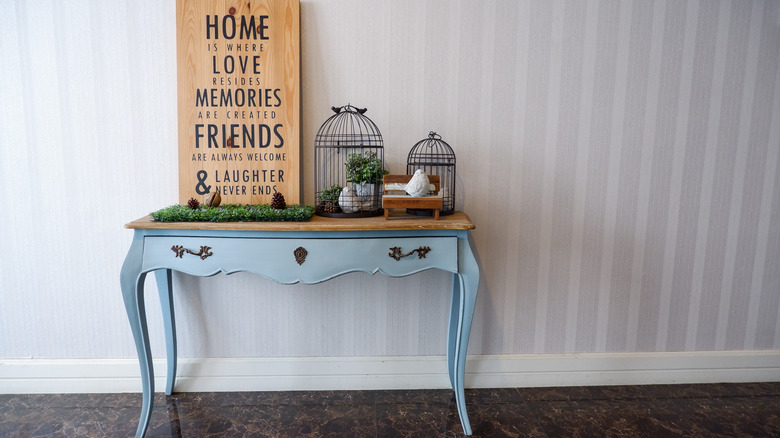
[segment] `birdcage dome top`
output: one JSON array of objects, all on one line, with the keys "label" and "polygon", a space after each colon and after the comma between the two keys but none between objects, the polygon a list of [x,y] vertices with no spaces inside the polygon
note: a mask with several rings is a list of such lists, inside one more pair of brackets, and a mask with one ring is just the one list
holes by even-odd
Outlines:
[{"label": "birdcage dome top", "polygon": [[359,147],[383,147],[382,135],[374,122],[364,115],[367,109],[354,107],[350,104],[340,107],[331,107],[335,114],[329,117],[321,126],[315,136],[315,147],[346,147],[350,148]]},{"label": "birdcage dome top", "polygon": [[455,165],[456,160],[454,152],[448,143],[442,139],[442,137],[435,132],[431,131],[428,137],[416,143],[411,149],[408,155],[407,164],[422,166],[428,166]]}]

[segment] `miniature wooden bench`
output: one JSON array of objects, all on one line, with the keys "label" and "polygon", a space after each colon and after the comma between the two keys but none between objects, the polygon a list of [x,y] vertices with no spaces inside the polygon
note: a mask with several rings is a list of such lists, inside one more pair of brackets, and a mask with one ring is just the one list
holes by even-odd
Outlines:
[{"label": "miniature wooden bench", "polygon": [[384,175],[383,180],[383,188],[384,188],[382,204],[385,220],[389,220],[389,209],[419,209],[424,210],[429,209],[433,209],[434,220],[438,220],[440,211],[443,207],[443,199],[440,187],[440,175],[428,175],[431,195],[420,197],[412,197],[405,192],[404,186],[409,182],[413,175]]}]

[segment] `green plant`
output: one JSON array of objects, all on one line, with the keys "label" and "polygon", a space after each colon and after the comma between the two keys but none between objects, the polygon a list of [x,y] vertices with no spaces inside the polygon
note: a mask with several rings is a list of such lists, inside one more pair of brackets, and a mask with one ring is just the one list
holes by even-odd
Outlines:
[{"label": "green plant", "polygon": [[389,173],[387,170],[383,169],[381,160],[377,157],[376,153],[367,150],[364,154],[356,153],[350,153],[347,157],[345,166],[347,177],[347,181],[359,184],[381,183],[383,175]]},{"label": "green plant", "polygon": [[314,207],[307,205],[291,205],[284,209],[275,209],[266,204],[251,205],[229,204],[224,204],[218,207],[201,206],[194,209],[181,205],[173,205],[151,213],[152,220],[163,222],[290,222],[302,222],[309,221],[314,212]]},{"label": "green plant", "polygon": [[322,191],[319,198],[321,202],[330,202],[334,204],[334,205],[338,205],[338,198],[340,194],[343,189],[344,188],[337,184],[334,184]]}]

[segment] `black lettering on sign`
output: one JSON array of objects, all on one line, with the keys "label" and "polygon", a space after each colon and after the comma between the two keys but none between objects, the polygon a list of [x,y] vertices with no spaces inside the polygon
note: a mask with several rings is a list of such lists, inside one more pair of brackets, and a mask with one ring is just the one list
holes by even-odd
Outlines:
[{"label": "black lettering on sign", "polygon": [[197,194],[201,195],[208,194],[210,191],[211,186],[206,186],[205,181],[207,177],[207,172],[203,170],[199,170],[196,175],[198,182],[195,189]]},{"label": "black lettering on sign", "polygon": [[228,40],[235,39],[237,32],[240,39],[253,39],[268,40],[269,38],[266,33],[270,26],[267,23],[269,16],[263,15],[257,17],[253,16],[241,16],[239,23],[234,15],[226,15],[220,20],[218,15],[206,15],[206,39],[219,39],[221,37]]},{"label": "black lettering on sign", "polygon": [[282,148],[285,143],[282,133],[283,125],[277,124],[272,126],[267,124],[195,124],[195,148],[200,148],[201,141],[206,140],[208,148],[228,147],[237,148],[267,148],[271,146],[275,148]]}]

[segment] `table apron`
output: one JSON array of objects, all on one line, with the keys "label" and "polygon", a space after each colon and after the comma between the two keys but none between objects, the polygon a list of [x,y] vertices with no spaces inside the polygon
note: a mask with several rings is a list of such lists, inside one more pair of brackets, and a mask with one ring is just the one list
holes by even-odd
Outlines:
[{"label": "table apron", "polygon": [[159,269],[169,269],[197,276],[211,276],[219,273],[250,272],[284,284],[303,283],[318,283],[349,272],[360,271],[372,274],[379,272],[386,276],[401,277],[433,268],[458,273],[458,237],[438,237],[338,238],[304,238],[296,239],[172,236],[149,236],[144,238],[142,272],[148,272]]}]

